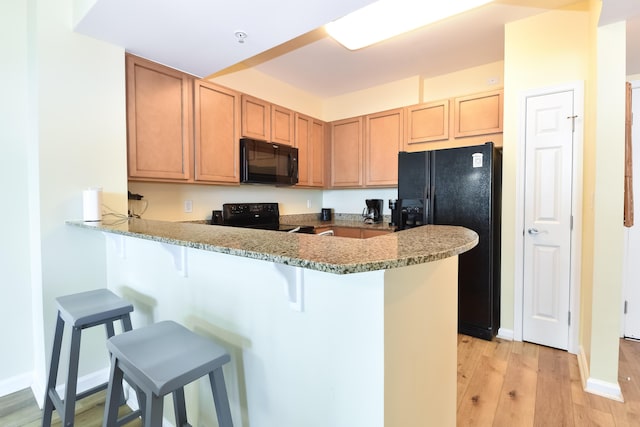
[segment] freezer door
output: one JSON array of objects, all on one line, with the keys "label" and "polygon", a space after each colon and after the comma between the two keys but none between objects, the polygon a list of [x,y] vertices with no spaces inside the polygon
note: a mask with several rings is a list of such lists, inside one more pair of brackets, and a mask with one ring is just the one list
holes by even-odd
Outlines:
[{"label": "freezer door", "polygon": [[499,216],[496,221],[496,201],[499,179],[496,174],[495,156],[496,151],[492,143],[483,145],[433,151],[431,160],[432,200],[432,220],[433,224],[452,225],[460,225],[475,231],[479,236],[479,244],[469,251],[460,255],[459,260],[459,332],[490,339],[496,333],[499,325],[499,255]]},{"label": "freezer door", "polygon": [[398,159],[398,199],[426,199],[428,195],[428,183],[429,179],[428,162],[430,152],[426,151],[419,152],[400,152]]}]

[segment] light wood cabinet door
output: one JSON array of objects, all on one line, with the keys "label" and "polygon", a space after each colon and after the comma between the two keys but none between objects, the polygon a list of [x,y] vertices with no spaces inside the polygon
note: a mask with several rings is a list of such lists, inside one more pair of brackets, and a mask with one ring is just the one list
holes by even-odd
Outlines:
[{"label": "light wood cabinet door", "polygon": [[396,109],[365,116],[366,129],[365,146],[365,186],[396,186],[398,181],[398,152],[403,148],[404,122],[404,109]]},{"label": "light wood cabinet door", "polygon": [[153,179],[179,181],[185,181],[191,178],[192,148],[192,97],[193,77],[173,69],[127,54],[126,60],[127,125],[128,173],[130,179]]},{"label": "light wood cabinet door", "polygon": [[497,90],[461,97],[454,98],[455,107],[454,120],[455,127],[454,132],[455,138],[503,132],[503,90]]},{"label": "light wood cabinet door", "polygon": [[218,86],[206,81],[196,80],[194,84],[194,135],[195,161],[194,180],[203,182],[239,183],[239,142],[240,120],[240,93]]},{"label": "light wood cabinet door", "polygon": [[310,177],[310,185],[314,187],[324,187],[325,183],[325,133],[326,125],[325,123],[314,118],[311,123],[310,144],[312,153],[310,157],[311,162],[310,163],[311,170]]},{"label": "light wood cabinet door", "polygon": [[312,155],[312,150],[310,137],[312,118],[300,114],[296,114],[295,123],[295,145],[298,149],[298,186],[310,186],[310,181],[311,169],[310,165],[311,163],[310,158]]},{"label": "light wood cabinet door", "polygon": [[251,138],[265,141],[269,141],[271,134],[271,104],[266,101],[247,95],[242,95],[241,100],[242,104],[241,111],[242,119],[241,117],[242,127],[241,132],[243,137]]},{"label": "light wood cabinet door", "polygon": [[363,117],[357,117],[333,122],[331,126],[331,187],[361,187],[363,183],[363,169],[362,165],[363,153]]},{"label": "light wood cabinet door", "polygon": [[333,227],[334,235],[338,237],[361,238],[361,231],[359,228],[343,227]]},{"label": "light wood cabinet door", "polygon": [[391,233],[391,231],[385,230],[362,229],[361,229],[361,238],[367,238],[374,237]]},{"label": "light wood cabinet door", "polygon": [[277,105],[272,104],[270,109],[271,127],[271,136],[269,141],[271,142],[293,146],[295,142],[294,139],[294,127],[295,115],[293,111]]},{"label": "light wood cabinet door", "polygon": [[295,117],[295,145],[298,149],[299,169],[299,179],[298,186],[313,187],[322,187],[324,184],[324,147],[325,139],[324,130],[325,126],[324,122],[296,112]]},{"label": "light wood cabinet door", "polygon": [[441,101],[431,102],[407,107],[406,111],[407,117],[407,131],[406,140],[407,144],[411,144],[442,140],[447,140],[449,137],[449,100],[443,100]]},{"label": "light wood cabinet door", "polygon": [[322,227],[315,227],[314,232],[314,234],[320,234],[329,231],[333,229],[331,226],[326,226]]}]

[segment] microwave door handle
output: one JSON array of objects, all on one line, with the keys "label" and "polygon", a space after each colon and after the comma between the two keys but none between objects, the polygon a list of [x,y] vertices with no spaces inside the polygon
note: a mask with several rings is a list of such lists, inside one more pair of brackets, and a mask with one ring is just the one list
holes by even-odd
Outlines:
[{"label": "microwave door handle", "polygon": [[297,174],[296,165],[294,161],[293,160],[293,156],[290,151],[288,154],[289,170],[289,178],[293,181]]}]

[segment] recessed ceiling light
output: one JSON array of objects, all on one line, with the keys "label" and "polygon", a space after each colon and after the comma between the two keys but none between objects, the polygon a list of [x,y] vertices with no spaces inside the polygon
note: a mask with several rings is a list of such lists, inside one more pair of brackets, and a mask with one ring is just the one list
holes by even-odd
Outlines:
[{"label": "recessed ceiling light", "polygon": [[350,50],[356,50],[418,28],[491,2],[493,0],[380,0],[328,24],[324,27],[329,35]]}]

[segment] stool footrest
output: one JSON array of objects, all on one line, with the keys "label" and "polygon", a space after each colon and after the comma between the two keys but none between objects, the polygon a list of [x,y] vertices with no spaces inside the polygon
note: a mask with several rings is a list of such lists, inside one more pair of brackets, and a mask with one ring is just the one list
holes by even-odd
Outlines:
[{"label": "stool footrest", "polygon": [[94,394],[103,390],[106,390],[108,386],[108,382],[103,383],[92,388],[77,394],[76,397],[76,401],[79,400],[83,399]]},{"label": "stool footrest", "polygon": [[117,425],[120,426],[124,425],[135,419],[136,419],[142,416],[142,410],[138,409],[122,417],[117,420]]}]

